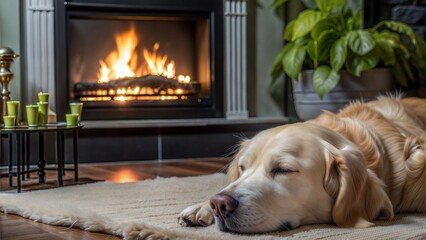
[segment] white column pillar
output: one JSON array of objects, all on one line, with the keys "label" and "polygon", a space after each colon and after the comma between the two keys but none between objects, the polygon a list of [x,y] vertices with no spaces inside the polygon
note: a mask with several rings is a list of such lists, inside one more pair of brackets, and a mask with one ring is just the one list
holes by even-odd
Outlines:
[{"label": "white column pillar", "polygon": [[37,102],[37,93],[41,91],[49,93],[49,106],[53,109],[55,109],[55,99],[54,58],[54,0],[24,0],[25,14],[25,25],[24,32],[26,51],[26,57],[25,61],[27,66],[26,77],[27,81],[25,85],[26,87],[25,91],[22,93],[26,95],[27,101],[33,102]]},{"label": "white column pillar", "polygon": [[247,74],[246,47],[247,43],[246,28],[247,15],[246,0],[225,0],[225,58],[225,80],[226,92],[225,96],[226,116],[229,119],[244,119],[248,118],[247,103]]}]

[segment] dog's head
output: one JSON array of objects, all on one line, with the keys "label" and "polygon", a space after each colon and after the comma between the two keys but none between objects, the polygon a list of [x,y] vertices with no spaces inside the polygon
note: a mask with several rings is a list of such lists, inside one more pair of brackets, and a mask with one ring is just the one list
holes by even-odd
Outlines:
[{"label": "dog's head", "polygon": [[379,179],[368,169],[362,154],[355,145],[331,130],[309,123],[298,123],[275,128],[261,132],[252,139],[242,142],[240,150],[227,171],[232,181],[229,185],[211,199],[211,205],[215,214],[215,221],[219,229],[226,231],[245,232],[261,232],[290,229],[307,224],[335,222],[338,226],[363,227],[371,225],[370,221],[379,217],[384,218],[389,218],[393,216],[392,206]]}]

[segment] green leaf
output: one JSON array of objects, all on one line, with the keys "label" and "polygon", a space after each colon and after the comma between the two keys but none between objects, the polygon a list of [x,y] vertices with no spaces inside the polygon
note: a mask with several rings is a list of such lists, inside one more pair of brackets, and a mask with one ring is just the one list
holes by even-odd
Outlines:
[{"label": "green leaf", "polygon": [[348,45],[351,49],[351,50],[359,55],[364,55],[368,53],[374,48],[375,44],[374,40],[372,37],[370,32],[363,30],[355,30],[357,31],[352,31],[347,34]]},{"label": "green leaf", "polygon": [[314,67],[316,67],[317,66],[319,61],[318,44],[316,40],[312,40],[308,42],[307,49],[308,54],[314,62]]},{"label": "green leaf", "polygon": [[390,45],[385,42],[386,41],[380,42],[382,41],[377,41],[376,47],[374,48],[372,52],[387,66],[391,66],[395,64],[396,59],[395,57],[394,48]]},{"label": "green leaf", "polygon": [[295,23],[296,25],[296,20],[294,20],[290,22],[289,23],[286,27],[284,31],[284,39],[288,41],[291,41],[293,37],[294,29]]},{"label": "green leaf", "polygon": [[[399,59],[398,57],[398,62],[401,63],[402,68],[403,66],[404,72],[405,72],[408,79],[412,81],[414,81],[415,78],[410,65],[407,60],[408,59],[406,59],[402,57],[400,57]],[[398,53],[398,50],[397,51]]]},{"label": "green leaf", "polygon": [[379,57],[387,67],[388,66],[394,65],[396,60],[395,55],[394,49],[396,46],[395,37],[393,33],[385,32],[381,32],[383,33],[374,33],[373,36],[374,40],[375,38],[376,45],[373,51],[377,57]]},{"label": "green leaf", "polygon": [[293,28],[293,32],[291,40],[292,41],[309,33],[312,29],[318,22],[326,17],[326,14],[323,13],[318,11],[310,10],[304,10],[298,17],[295,21]]},{"label": "green leaf", "polygon": [[361,29],[362,18],[361,11],[359,8],[355,13],[353,17],[353,24],[351,29],[353,30],[360,29]]},{"label": "green leaf", "polygon": [[319,55],[318,56],[319,61],[324,61],[328,62],[329,60],[330,55],[330,51],[334,42],[340,38],[340,35],[338,34],[333,30],[331,30],[323,32],[318,40],[318,47],[317,45]]},{"label": "green leaf", "polygon": [[318,40],[321,34],[326,31],[333,29],[335,29],[335,23],[332,21],[328,19],[324,19],[320,21],[313,27],[313,28],[311,32],[311,36],[314,40]]},{"label": "green leaf", "polygon": [[407,77],[404,71],[402,66],[397,62],[393,67],[392,70],[396,80],[401,85],[405,87],[409,86],[408,85],[407,81],[408,83]]},{"label": "green leaf", "polygon": [[306,36],[299,38],[294,41],[295,46],[300,46],[307,45],[307,44],[311,38],[310,39],[309,35],[306,35]]},{"label": "green leaf", "polygon": [[282,74],[284,71],[281,61],[281,59],[280,58],[280,62],[276,63],[274,62],[271,73],[271,80],[272,78],[271,84],[274,84]]},{"label": "green leaf", "polygon": [[272,2],[272,7],[276,8],[281,6],[289,0],[274,0],[273,4]]},{"label": "green leaf", "polygon": [[353,12],[351,8],[348,4],[344,4],[346,5],[342,5],[334,8],[332,12],[338,14],[336,15],[340,15],[343,19],[348,19],[354,16]]},{"label": "green leaf", "polygon": [[359,9],[352,15],[347,17],[348,21],[347,19],[346,23],[348,31],[358,30],[362,29],[361,25],[362,17],[361,12]]},{"label": "green leaf", "polygon": [[414,60],[411,62],[414,67],[414,68],[418,69],[417,74],[419,78],[421,78],[426,79],[426,42],[423,38],[418,35],[416,35],[417,41],[416,47],[412,58]]},{"label": "green leaf", "polygon": [[304,46],[300,47],[293,47],[284,55],[283,60],[284,70],[288,76],[289,76],[294,79],[297,79],[302,69],[303,63],[305,59],[306,52],[306,48],[307,47]]},{"label": "green leaf", "polygon": [[292,43],[288,43],[290,44],[286,44],[276,56],[273,63],[273,67],[271,72],[272,84],[274,84],[278,78],[282,75],[284,71],[283,60],[284,55],[292,48],[294,44]]},{"label": "green leaf", "polygon": [[331,91],[337,84],[338,83],[340,79],[340,75],[329,67],[324,65],[317,68],[314,73],[313,78],[314,88],[317,93],[321,98]]},{"label": "green leaf", "polygon": [[391,41],[395,44],[400,41],[400,38],[398,34],[396,33],[395,33],[385,30],[378,32],[373,32],[372,35],[375,40],[380,39],[385,39]]},{"label": "green leaf", "polygon": [[406,58],[410,58],[411,54],[409,50],[406,45],[403,44],[400,39],[400,36],[396,33],[385,30],[384,30],[380,32],[374,32],[372,36],[375,40],[377,44],[386,44],[392,46],[393,49],[398,49],[402,51],[403,55],[402,57]]},{"label": "green leaf", "polygon": [[340,70],[343,66],[346,61],[347,53],[347,41],[345,37],[341,37],[341,38],[334,42],[333,46],[331,47],[330,54],[330,61],[332,68],[334,71],[339,72]]},{"label": "green leaf", "polygon": [[275,83],[280,76],[281,76],[284,71],[282,63],[282,58],[281,54],[279,54],[275,57],[272,69],[271,74],[272,83],[271,84]]},{"label": "green leaf", "polygon": [[377,64],[379,60],[379,58],[373,53],[371,52],[367,54],[362,56],[361,56],[354,54],[352,54],[348,55],[348,59],[346,63],[346,67],[348,71],[354,75],[359,77],[363,71],[365,71],[374,68]]},{"label": "green leaf", "polygon": [[410,26],[404,23],[395,21],[385,20],[375,26],[374,29],[378,28],[378,26],[384,25],[391,30],[398,33],[405,34],[410,37],[411,40],[414,45],[417,42],[416,35],[413,30]]},{"label": "green leaf", "polygon": [[319,9],[324,12],[328,12],[334,8],[345,5],[346,4],[346,0],[316,0],[316,4],[318,8]]},{"label": "green leaf", "polygon": [[404,44],[400,43],[396,43],[396,47],[395,45],[396,49],[402,50],[400,51],[403,53],[403,57],[407,59],[410,58],[411,55],[409,50],[408,49]]},{"label": "green leaf", "polygon": [[418,35],[416,35],[416,43],[417,41],[416,48],[416,55],[420,58],[422,58],[425,62],[426,60],[426,40],[425,40],[421,37]]}]

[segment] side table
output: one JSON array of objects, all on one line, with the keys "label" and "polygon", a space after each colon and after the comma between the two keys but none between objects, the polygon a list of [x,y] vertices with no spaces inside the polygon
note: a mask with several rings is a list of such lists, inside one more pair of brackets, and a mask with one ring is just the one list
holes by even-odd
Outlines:
[{"label": "side table", "polygon": [[[22,180],[25,180],[25,176],[29,177],[30,172],[37,172],[39,179],[39,183],[45,183],[45,170],[57,170],[58,182],[59,187],[63,187],[63,176],[66,171],[74,171],[74,179],[78,181],[78,131],[85,125],[81,124],[77,126],[68,126],[64,123],[59,123],[55,124],[48,124],[45,126],[32,127],[24,126],[17,126],[13,128],[6,128],[0,126],[1,141],[3,141],[3,137],[9,141],[8,148],[8,174],[5,175],[9,178],[9,186],[12,187],[13,183],[13,177],[17,176],[17,191],[21,192]],[[56,158],[57,168],[46,168],[46,161],[44,151],[44,135],[47,133],[54,133],[56,136]],[[72,140],[73,158],[74,168],[65,168],[65,143],[64,136],[65,132],[72,132]],[[30,169],[30,154],[31,134],[38,134],[37,143],[38,141],[38,154],[37,169]],[[16,171],[13,171],[13,164],[15,158],[16,162]],[[4,156],[0,153],[0,160]]]}]

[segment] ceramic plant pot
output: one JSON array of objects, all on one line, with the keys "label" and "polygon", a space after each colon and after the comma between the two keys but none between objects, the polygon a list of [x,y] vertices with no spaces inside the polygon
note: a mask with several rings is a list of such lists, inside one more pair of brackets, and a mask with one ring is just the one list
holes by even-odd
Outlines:
[{"label": "ceramic plant pot", "polygon": [[341,79],[335,88],[321,99],[314,90],[313,83],[313,76],[314,70],[306,70],[301,73],[298,80],[293,80],[293,90],[295,109],[300,119],[305,120],[314,118],[320,114],[323,109],[333,112],[337,112],[348,103],[352,101],[359,100],[368,101],[373,99],[382,94],[384,94],[391,89],[393,80],[391,69],[387,68],[378,68],[363,72],[359,78],[345,71],[341,71]]}]

